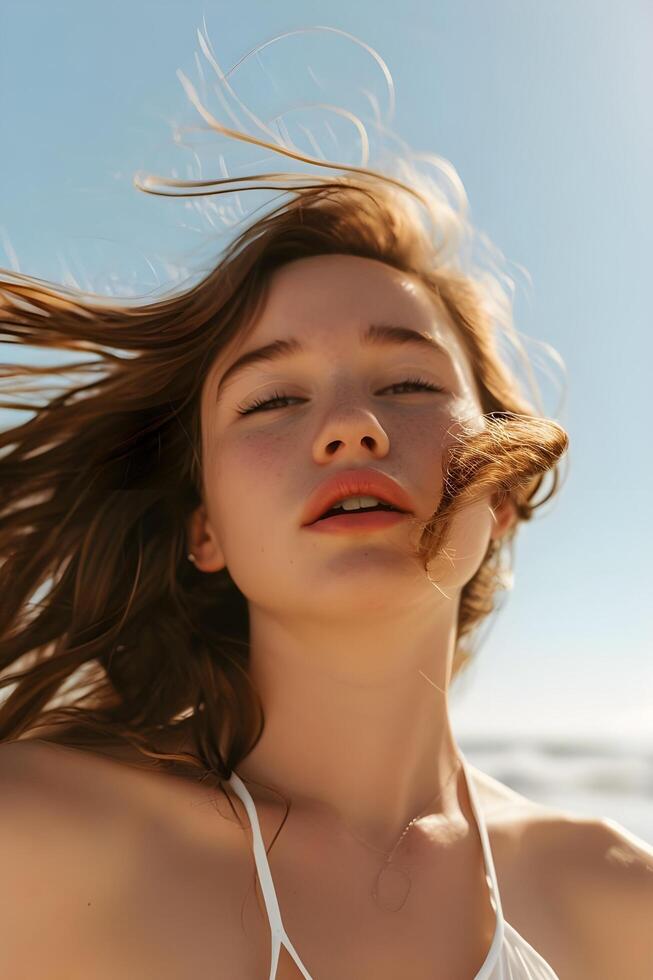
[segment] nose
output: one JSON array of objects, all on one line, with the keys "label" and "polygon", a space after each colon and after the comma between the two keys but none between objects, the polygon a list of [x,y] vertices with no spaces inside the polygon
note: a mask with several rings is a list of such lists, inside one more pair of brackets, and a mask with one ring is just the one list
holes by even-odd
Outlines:
[{"label": "nose", "polygon": [[390,446],[388,434],[373,413],[364,409],[342,409],[331,413],[316,437],[314,444],[314,457],[317,463],[330,460],[337,454],[342,461],[384,457],[388,453]]}]

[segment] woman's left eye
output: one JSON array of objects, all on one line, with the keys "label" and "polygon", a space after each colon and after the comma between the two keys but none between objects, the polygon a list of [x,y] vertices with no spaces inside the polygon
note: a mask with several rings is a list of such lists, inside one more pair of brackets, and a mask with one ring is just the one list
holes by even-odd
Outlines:
[{"label": "woman's left eye", "polygon": [[[239,414],[244,415],[264,409],[270,410],[274,402],[300,400],[291,396],[285,396],[275,391],[270,399],[258,400],[244,408],[240,406],[237,410]],[[434,385],[429,382],[419,378],[413,379],[406,379],[388,386],[388,388],[398,388],[406,386],[411,386],[438,393],[445,391],[441,386]],[[283,407],[278,405],[273,408]]]},{"label": "woman's left eye", "polygon": [[402,387],[406,385],[413,386],[436,392],[442,392],[444,389],[440,386],[434,385],[422,379],[406,379],[406,380],[390,385],[391,388]]}]

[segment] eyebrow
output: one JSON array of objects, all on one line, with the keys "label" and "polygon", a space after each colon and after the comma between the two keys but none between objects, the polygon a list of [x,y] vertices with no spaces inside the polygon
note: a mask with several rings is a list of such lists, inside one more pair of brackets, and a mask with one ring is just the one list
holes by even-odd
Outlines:
[{"label": "eyebrow", "polygon": [[[359,336],[360,342],[365,346],[397,346],[413,345],[431,353],[436,353],[452,359],[451,352],[433,337],[404,326],[384,324],[370,324]],[[243,354],[223,373],[217,388],[216,402],[220,397],[224,388],[237,374],[258,364],[275,362],[282,359],[304,353],[305,349],[296,337],[277,340]]]}]

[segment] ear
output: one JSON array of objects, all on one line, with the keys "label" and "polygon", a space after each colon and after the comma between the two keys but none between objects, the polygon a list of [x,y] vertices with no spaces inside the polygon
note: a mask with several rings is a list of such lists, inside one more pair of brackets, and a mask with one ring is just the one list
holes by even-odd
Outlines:
[{"label": "ear", "polygon": [[490,510],[494,518],[490,536],[492,540],[499,540],[517,521],[517,513],[514,504],[510,495],[502,491],[498,491],[493,495]]},{"label": "ear", "polygon": [[187,553],[194,555],[196,568],[205,572],[219,571],[225,567],[226,563],[218,537],[209,521],[204,504],[201,504],[193,513],[187,522],[186,528],[187,540]]}]

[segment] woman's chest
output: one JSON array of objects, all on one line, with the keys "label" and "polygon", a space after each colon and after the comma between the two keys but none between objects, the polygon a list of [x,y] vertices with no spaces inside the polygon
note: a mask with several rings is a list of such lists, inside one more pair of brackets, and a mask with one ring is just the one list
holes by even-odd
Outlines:
[{"label": "woman's chest", "polygon": [[[123,885],[102,900],[102,885],[88,861],[83,872],[68,873],[68,897],[60,927],[70,938],[61,955],[66,980],[156,977],[160,980],[188,980],[199,976],[245,980],[269,980],[272,932],[251,854],[246,848],[216,855],[153,833],[150,839],[126,844],[127,852],[115,855],[115,863],[124,869]],[[489,950],[496,925],[481,855],[454,862],[458,870],[434,864],[428,873],[415,873],[403,908],[396,911],[380,910],[372,897],[374,879],[369,864],[353,867],[328,855],[308,862],[284,862],[281,850],[275,863],[273,849],[270,861],[286,933],[313,980],[355,980],[372,975],[377,980],[446,980],[475,978]],[[522,931],[514,919],[530,924],[524,938],[546,956],[539,930],[530,862],[507,865],[508,852],[498,836],[492,846],[505,917]],[[300,980],[301,974],[283,944],[280,949],[277,980]],[[92,886],[94,902],[83,906]]]},{"label": "woman's chest", "polygon": [[[225,868],[224,864],[198,863],[195,857],[153,853],[110,900],[102,900],[100,883],[94,888],[92,905],[83,909],[83,897],[89,893],[78,880],[68,892],[77,899],[67,903],[59,924],[69,939],[61,955],[66,980],[155,977],[159,980],[190,980],[199,976],[243,980],[269,980],[272,945],[270,922],[259,883],[255,882],[253,866]],[[275,883],[287,936],[313,979],[361,980],[362,976],[383,980],[449,980],[475,977],[485,958],[494,934],[495,917],[479,880],[474,895],[458,886],[449,897],[432,887],[427,903],[416,881],[401,911],[380,911],[373,901],[367,883],[344,873],[304,878],[301,886],[294,887],[278,865]],[[278,980],[298,980],[302,976],[283,944],[279,948]]]},{"label": "woman's chest", "polygon": [[[171,797],[149,810],[150,818],[127,822],[125,832],[113,837],[109,845],[93,833],[92,819],[84,846],[73,840],[60,849],[56,871],[47,878],[61,882],[56,891],[46,889],[34,912],[52,923],[46,934],[36,933],[26,974],[53,980],[107,980],[154,977],[158,980],[187,980],[201,976],[245,980],[268,980],[271,954],[270,925],[251,850],[251,832],[220,820],[211,798],[185,796],[178,807]],[[357,978],[431,980],[475,977],[489,950],[496,924],[479,837],[447,862],[434,857],[426,867],[417,853],[405,906],[401,910],[381,912],[372,897],[378,863],[357,863],[350,852],[317,848],[310,852],[289,846],[282,833],[270,849],[273,833],[265,837],[285,930],[314,980]],[[556,921],[556,902],[540,891],[537,818],[523,815],[511,821],[487,826],[505,918],[556,968],[565,936],[564,923]],[[299,980],[301,974],[282,946],[276,980]],[[158,812],[173,814],[167,822],[150,817]],[[556,880],[550,857],[547,881]],[[189,820],[189,812],[206,815]]]}]

